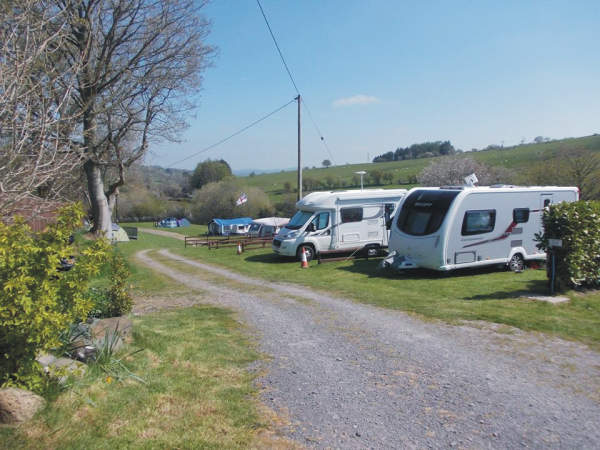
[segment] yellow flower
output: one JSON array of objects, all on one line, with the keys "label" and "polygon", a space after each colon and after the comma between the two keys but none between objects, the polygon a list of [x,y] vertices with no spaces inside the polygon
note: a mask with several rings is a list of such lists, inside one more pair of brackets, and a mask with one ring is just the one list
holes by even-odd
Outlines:
[{"label": "yellow flower", "polygon": [[110,376],[107,376],[105,380],[107,384],[108,383],[110,384],[113,380],[114,379]]}]

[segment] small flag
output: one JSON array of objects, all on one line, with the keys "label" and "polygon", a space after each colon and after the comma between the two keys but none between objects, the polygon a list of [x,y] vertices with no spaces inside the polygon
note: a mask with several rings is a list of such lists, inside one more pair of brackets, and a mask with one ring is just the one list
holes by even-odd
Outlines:
[{"label": "small flag", "polygon": [[242,204],[247,202],[248,199],[246,193],[241,193],[240,197],[236,200],[236,206],[238,206],[242,205]]},{"label": "small flag", "polygon": [[466,177],[464,179],[466,185],[471,187],[478,183],[478,180],[474,172]]}]

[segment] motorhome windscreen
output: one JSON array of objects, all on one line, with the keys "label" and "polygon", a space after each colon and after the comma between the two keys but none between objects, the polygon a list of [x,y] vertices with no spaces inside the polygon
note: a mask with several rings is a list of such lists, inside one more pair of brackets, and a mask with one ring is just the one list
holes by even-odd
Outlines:
[{"label": "motorhome windscreen", "polygon": [[301,228],[308,220],[313,214],[313,212],[301,211],[297,211],[290,221],[286,226],[287,229],[296,230]]},{"label": "motorhome windscreen", "polygon": [[460,191],[443,191],[419,190],[410,194],[405,201],[398,215],[397,225],[405,234],[420,236],[432,234],[439,229],[453,201]]}]

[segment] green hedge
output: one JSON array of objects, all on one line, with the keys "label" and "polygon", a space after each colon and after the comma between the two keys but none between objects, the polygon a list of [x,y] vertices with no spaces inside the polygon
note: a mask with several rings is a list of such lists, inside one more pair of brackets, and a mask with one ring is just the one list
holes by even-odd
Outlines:
[{"label": "green hedge", "polygon": [[556,259],[556,278],[558,287],[597,287],[600,283],[600,201],[580,201],[571,203],[563,203],[552,205],[543,213],[543,233],[537,236],[539,241],[538,247],[549,252],[548,239],[562,239],[562,247],[553,249]]}]

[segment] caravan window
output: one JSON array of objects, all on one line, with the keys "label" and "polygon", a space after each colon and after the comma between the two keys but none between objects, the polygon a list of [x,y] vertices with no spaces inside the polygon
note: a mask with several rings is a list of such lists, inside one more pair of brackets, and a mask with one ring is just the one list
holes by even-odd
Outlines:
[{"label": "caravan window", "polygon": [[363,217],[363,208],[359,207],[357,208],[340,208],[341,220],[342,223],[354,222],[358,222],[362,221]]},{"label": "caravan window", "polygon": [[527,208],[517,208],[513,210],[513,221],[518,224],[519,223],[524,223],[528,222],[530,210]]},{"label": "caravan window", "polygon": [[453,201],[460,191],[417,190],[409,195],[397,215],[398,217],[396,223],[399,229],[403,232],[411,235],[418,236],[428,235],[436,232],[440,228]]},{"label": "caravan window", "polygon": [[495,224],[496,210],[474,210],[465,212],[462,227],[462,235],[472,235],[486,233],[493,231]]}]

